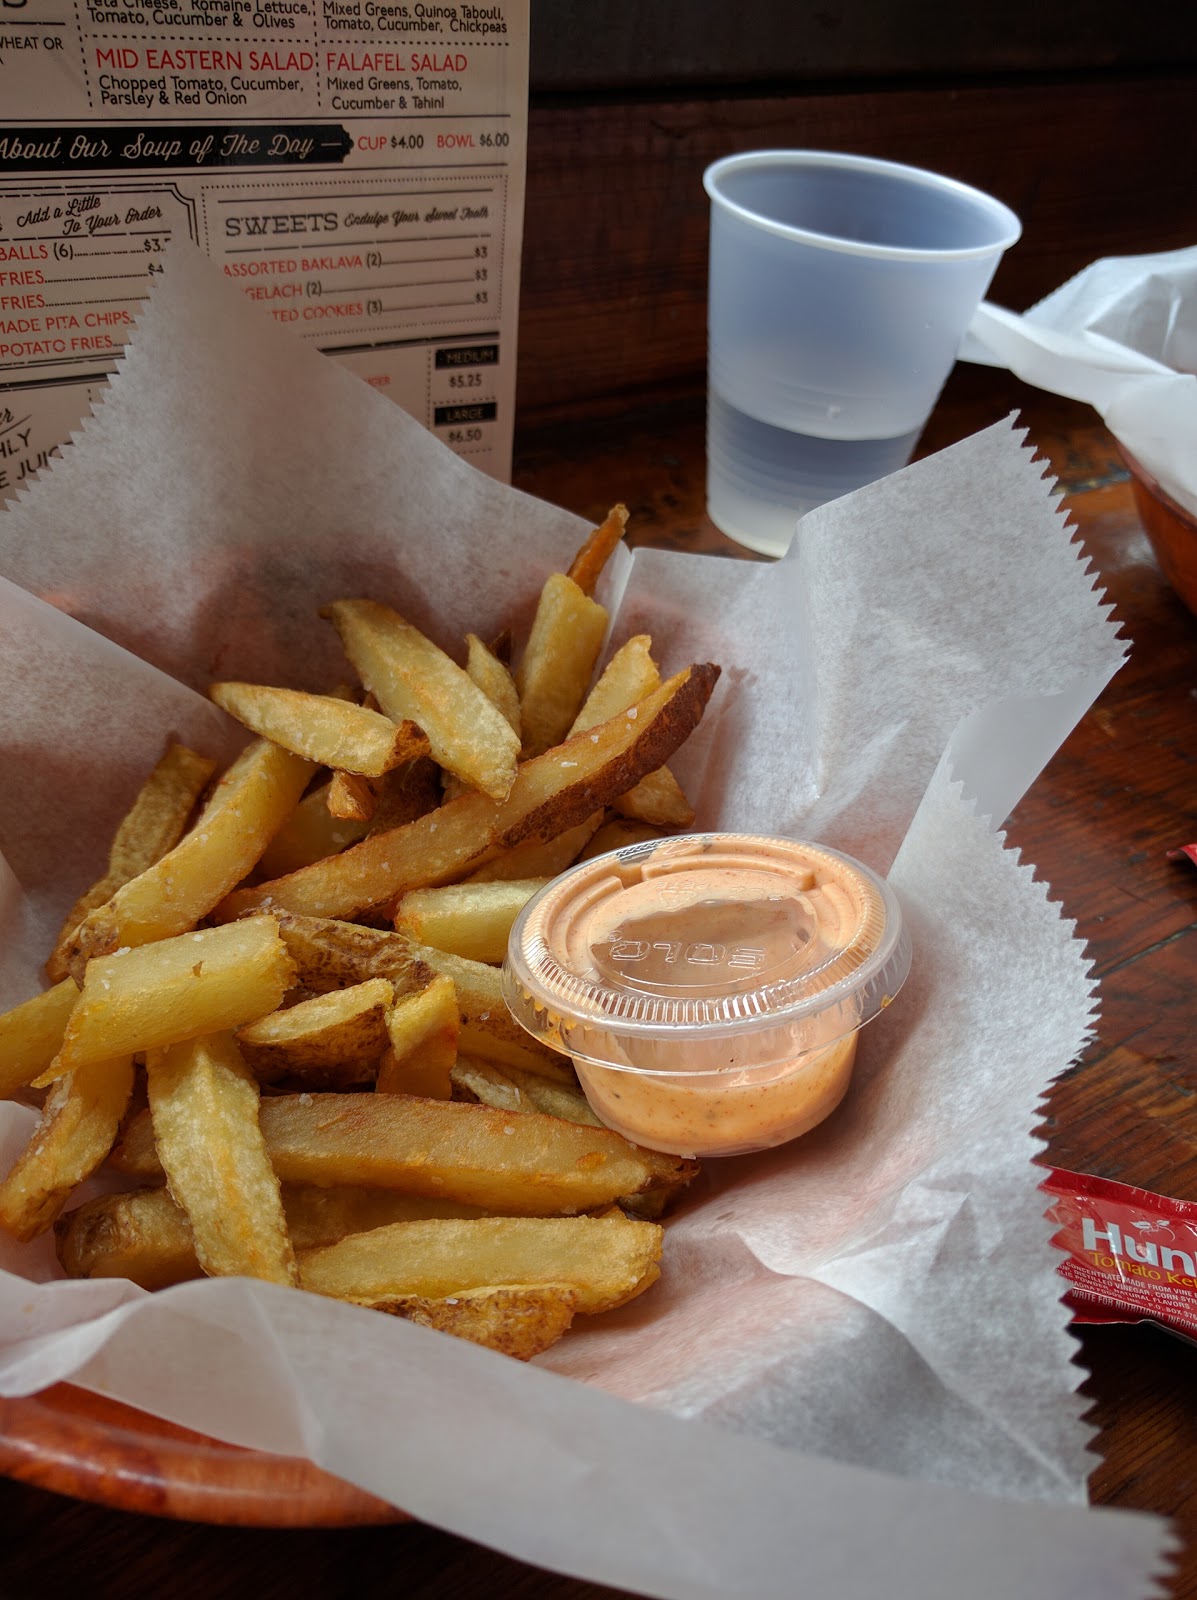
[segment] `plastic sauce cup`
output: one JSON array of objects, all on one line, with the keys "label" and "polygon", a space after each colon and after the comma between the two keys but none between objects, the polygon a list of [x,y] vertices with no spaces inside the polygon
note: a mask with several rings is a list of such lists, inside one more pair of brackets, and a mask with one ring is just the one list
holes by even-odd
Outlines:
[{"label": "plastic sauce cup", "polygon": [[512,928],[503,982],[508,1006],[527,1032],[572,1057],[589,1104],[604,1123],[645,1147],[688,1156],[733,1155],[778,1145],[808,1131],[832,1112],[848,1088],[859,1029],[892,1000],[908,974],[911,952],[896,898],[883,880],[854,858],[816,844],[748,835],[699,834],[636,844],[586,862],[554,880],[529,901]]}]

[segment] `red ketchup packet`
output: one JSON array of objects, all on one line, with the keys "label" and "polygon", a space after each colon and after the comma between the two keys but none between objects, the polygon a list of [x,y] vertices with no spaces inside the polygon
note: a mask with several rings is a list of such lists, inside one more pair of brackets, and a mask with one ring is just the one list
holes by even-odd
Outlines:
[{"label": "red ketchup packet", "polygon": [[1053,1169],[1040,1187],[1053,1199],[1046,1215],[1060,1228],[1053,1241],[1066,1255],[1058,1270],[1069,1286],[1065,1299],[1078,1323],[1150,1321],[1197,1342],[1197,1202],[1172,1199],[1110,1180]]},{"label": "red ketchup packet", "polygon": [[1197,842],[1179,847],[1166,852],[1167,858],[1171,860],[1179,860],[1186,856],[1197,866]]}]

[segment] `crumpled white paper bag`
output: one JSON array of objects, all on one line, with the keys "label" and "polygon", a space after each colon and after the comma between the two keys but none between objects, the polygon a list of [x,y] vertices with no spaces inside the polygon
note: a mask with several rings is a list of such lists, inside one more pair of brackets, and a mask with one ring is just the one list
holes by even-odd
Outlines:
[{"label": "crumpled white paper bag", "polygon": [[1175,500],[1197,516],[1197,246],[1177,251],[1098,260],[1021,316],[985,301],[976,311],[961,351],[962,359],[1010,368],[1018,377],[1036,386],[1093,405],[1122,444]]}]

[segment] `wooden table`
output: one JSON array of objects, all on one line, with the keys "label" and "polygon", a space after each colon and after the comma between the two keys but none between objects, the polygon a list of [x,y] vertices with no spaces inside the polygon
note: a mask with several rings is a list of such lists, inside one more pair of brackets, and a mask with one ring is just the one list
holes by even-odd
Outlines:
[{"label": "wooden table", "polygon": [[[1102,983],[1102,1012],[1094,1044],[1051,1092],[1043,1129],[1053,1163],[1197,1199],[1197,1056],[1193,976],[1197,969],[1197,867],[1167,859],[1168,849],[1197,839],[1197,622],[1166,587],[1136,518],[1128,482],[1112,442],[1089,410],[1025,389],[1003,373],[961,367],[952,379],[923,441],[924,451],[939,448],[1021,407],[1033,443],[1045,454],[1132,648],[1129,662],[1062,749],[1015,815],[1008,833],[1077,922]],[[416,1524],[328,1531],[220,1529],[111,1511],[0,1479],[0,1596],[18,1600],[75,1592],[95,1600],[171,1597],[402,1594],[457,1599],[589,1600],[615,1591],[553,1577]],[[1197,1600],[1197,1357],[1192,1347],[1147,1327],[1102,1327],[1080,1336],[1101,1452],[1091,1483],[1096,1502],[1171,1514],[1194,1545],[1181,1561],[1173,1593]],[[701,400],[660,413],[539,432],[518,443],[515,479],[525,489],[596,519],[616,497],[630,504],[638,541],[709,553],[732,550],[704,517]]]}]

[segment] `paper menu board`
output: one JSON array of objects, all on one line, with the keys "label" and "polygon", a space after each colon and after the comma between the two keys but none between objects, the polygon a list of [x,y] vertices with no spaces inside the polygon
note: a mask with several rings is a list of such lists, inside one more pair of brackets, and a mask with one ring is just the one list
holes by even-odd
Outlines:
[{"label": "paper menu board", "polygon": [[56,454],[102,391],[173,237],[190,238],[220,263],[225,275],[275,319],[391,397],[477,467],[505,481],[510,473],[527,115],[528,0],[429,6],[383,0],[171,0],[146,5],[102,0],[6,0],[0,14],[0,500],[9,498]]}]

